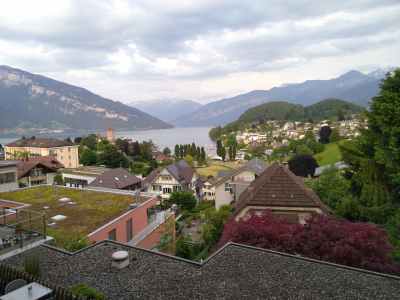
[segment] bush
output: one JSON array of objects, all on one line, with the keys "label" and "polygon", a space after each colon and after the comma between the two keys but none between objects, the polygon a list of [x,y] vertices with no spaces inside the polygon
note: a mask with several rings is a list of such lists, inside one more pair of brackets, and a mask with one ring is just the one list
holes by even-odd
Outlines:
[{"label": "bush", "polygon": [[106,298],[104,294],[98,291],[94,288],[90,287],[85,284],[79,284],[72,286],[70,289],[72,293],[76,296],[81,296],[89,298],[87,299],[101,300],[105,300]]},{"label": "bush", "polygon": [[181,192],[173,192],[170,197],[168,201],[171,204],[176,204],[182,209],[186,210],[191,211],[196,207],[197,201],[196,197],[194,196],[192,192],[187,191],[183,191]]},{"label": "bush", "polygon": [[269,211],[260,216],[254,215],[247,219],[237,222],[233,219],[225,225],[223,235],[219,244],[221,246],[230,241],[241,243],[273,250],[302,255],[308,257],[354,267],[358,267],[380,272],[400,274],[400,266],[394,262],[392,256],[393,248],[389,241],[387,233],[377,226],[367,223],[354,223],[325,216],[313,216],[304,226],[290,223],[284,219],[274,216]]}]

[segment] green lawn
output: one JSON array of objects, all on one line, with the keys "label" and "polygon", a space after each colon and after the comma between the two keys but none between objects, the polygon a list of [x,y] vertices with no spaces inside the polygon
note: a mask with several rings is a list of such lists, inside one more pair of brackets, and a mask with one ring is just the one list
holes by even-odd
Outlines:
[{"label": "green lawn", "polygon": [[323,152],[319,153],[314,156],[320,166],[328,165],[333,164],[337,162],[342,160],[342,156],[339,149],[338,143],[331,143],[325,145],[325,148]]},{"label": "green lawn", "polygon": [[[13,192],[4,193],[0,193],[0,199],[11,200],[31,205],[29,209],[45,213],[47,218],[47,223],[53,222],[50,218],[56,215],[63,215],[67,217],[65,220],[58,221],[54,227],[48,227],[48,235],[53,236],[58,246],[63,247],[65,242],[75,237],[83,237],[99,227],[105,224],[126,211],[131,203],[136,202],[132,196],[107,193],[77,190],[73,189],[46,187],[42,186]],[[65,197],[70,198],[74,204],[62,203],[58,200]],[[49,208],[44,209],[45,205]]]},{"label": "green lawn", "polygon": [[212,176],[216,177],[219,171],[230,171],[238,168],[240,165],[235,162],[229,162],[209,161],[208,166],[196,168],[196,172],[201,176],[205,177]]}]

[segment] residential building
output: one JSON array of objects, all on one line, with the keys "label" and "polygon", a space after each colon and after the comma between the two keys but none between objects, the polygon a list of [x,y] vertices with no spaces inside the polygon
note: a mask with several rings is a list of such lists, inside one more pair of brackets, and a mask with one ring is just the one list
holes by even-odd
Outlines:
[{"label": "residential building", "polygon": [[[31,256],[40,258],[41,281],[59,285],[66,288],[78,284],[84,284],[95,289],[104,294],[107,299],[114,300],[147,299],[285,299],[305,300],[312,299],[326,300],[331,299],[362,300],[391,300],[398,299],[400,294],[400,277],[340,265],[269,250],[232,243],[228,243],[204,262],[195,262],[111,241],[104,241],[73,253],[67,253],[44,244],[3,261],[8,266],[23,269],[24,261]],[[121,262],[113,259],[117,254],[123,256]]]},{"label": "residential building", "polygon": [[115,169],[107,170],[88,185],[91,188],[120,189],[123,190],[137,190],[141,188],[141,179],[131,174],[126,170],[122,168],[117,168]]},{"label": "residential building", "polygon": [[213,181],[214,180],[207,179],[209,180],[205,180],[202,184],[202,200],[207,201],[215,201],[215,187]]},{"label": "residential building", "polygon": [[0,192],[7,192],[12,190],[16,190],[18,188],[17,175],[17,167],[18,161],[0,161]]},{"label": "residential building", "polygon": [[64,167],[58,160],[52,157],[46,157],[41,156],[37,157],[32,157],[24,159],[19,161],[17,166],[18,176],[18,182],[20,187],[29,187],[37,185],[46,184],[52,185],[54,182],[54,178],[57,174],[58,170]]},{"label": "residential building", "polygon": [[83,188],[87,187],[90,184],[98,177],[110,170],[109,168],[94,166],[83,166],[78,168],[72,169],[68,168],[60,170],[64,183],[64,185],[68,187]]},{"label": "residential building", "polygon": [[234,171],[229,173],[224,176],[220,178],[214,183],[215,195],[215,205],[217,209],[224,205],[230,204],[238,199],[240,195],[250,184],[258,176],[264,171],[267,166],[265,162],[260,159],[256,158],[249,161],[241,167]]},{"label": "residential building", "polygon": [[192,167],[184,160],[181,160],[177,162],[166,167],[155,170],[147,176],[143,182],[143,188],[148,192],[157,195],[159,195],[163,198],[169,198],[172,192],[181,191],[192,191],[196,194],[196,183],[198,179],[198,176]]},{"label": "residential building", "polygon": [[76,145],[71,142],[49,138],[38,138],[32,137],[30,138],[23,138],[8,144],[5,147],[6,159],[17,159],[28,156],[30,157],[39,156],[51,156],[55,158],[62,164],[67,168],[79,168],[79,158],[78,151],[79,145]]},{"label": "residential building", "polygon": [[313,191],[305,186],[303,180],[295,175],[285,166],[274,163],[258,176],[240,196],[238,200],[235,204],[235,210],[234,214],[236,219],[244,218],[254,213],[259,213],[269,209],[274,214],[281,216],[292,222],[304,224],[306,220],[315,214],[329,214],[330,210],[319,198]]}]

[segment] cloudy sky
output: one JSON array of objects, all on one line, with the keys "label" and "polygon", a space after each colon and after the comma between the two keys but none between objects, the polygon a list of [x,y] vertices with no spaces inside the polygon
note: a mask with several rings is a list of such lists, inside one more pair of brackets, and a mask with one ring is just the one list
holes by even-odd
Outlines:
[{"label": "cloudy sky", "polygon": [[204,102],[256,89],[265,89],[288,82],[299,82],[309,79],[322,79],[331,78],[351,69],[366,71],[382,66],[400,66],[400,0],[328,0],[324,1],[298,0],[225,0],[131,0],[2,0],[0,11],[0,63],[51,77],[87,88],[103,96],[125,102],[163,98],[191,99]]}]

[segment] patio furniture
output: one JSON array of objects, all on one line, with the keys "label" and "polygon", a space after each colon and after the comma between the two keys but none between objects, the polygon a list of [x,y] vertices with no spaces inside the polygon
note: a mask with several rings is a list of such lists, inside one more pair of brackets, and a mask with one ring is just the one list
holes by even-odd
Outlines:
[{"label": "patio furniture", "polygon": [[0,300],[38,300],[49,299],[52,297],[53,291],[50,289],[35,282],[28,284],[27,285],[25,281],[25,285],[15,290],[0,297]]},{"label": "patio furniture", "polygon": [[26,285],[28,283],[25,280],[21,279],[16,279],[7,284],[5,288],[5,292],[6,294],[9,293]]}]

